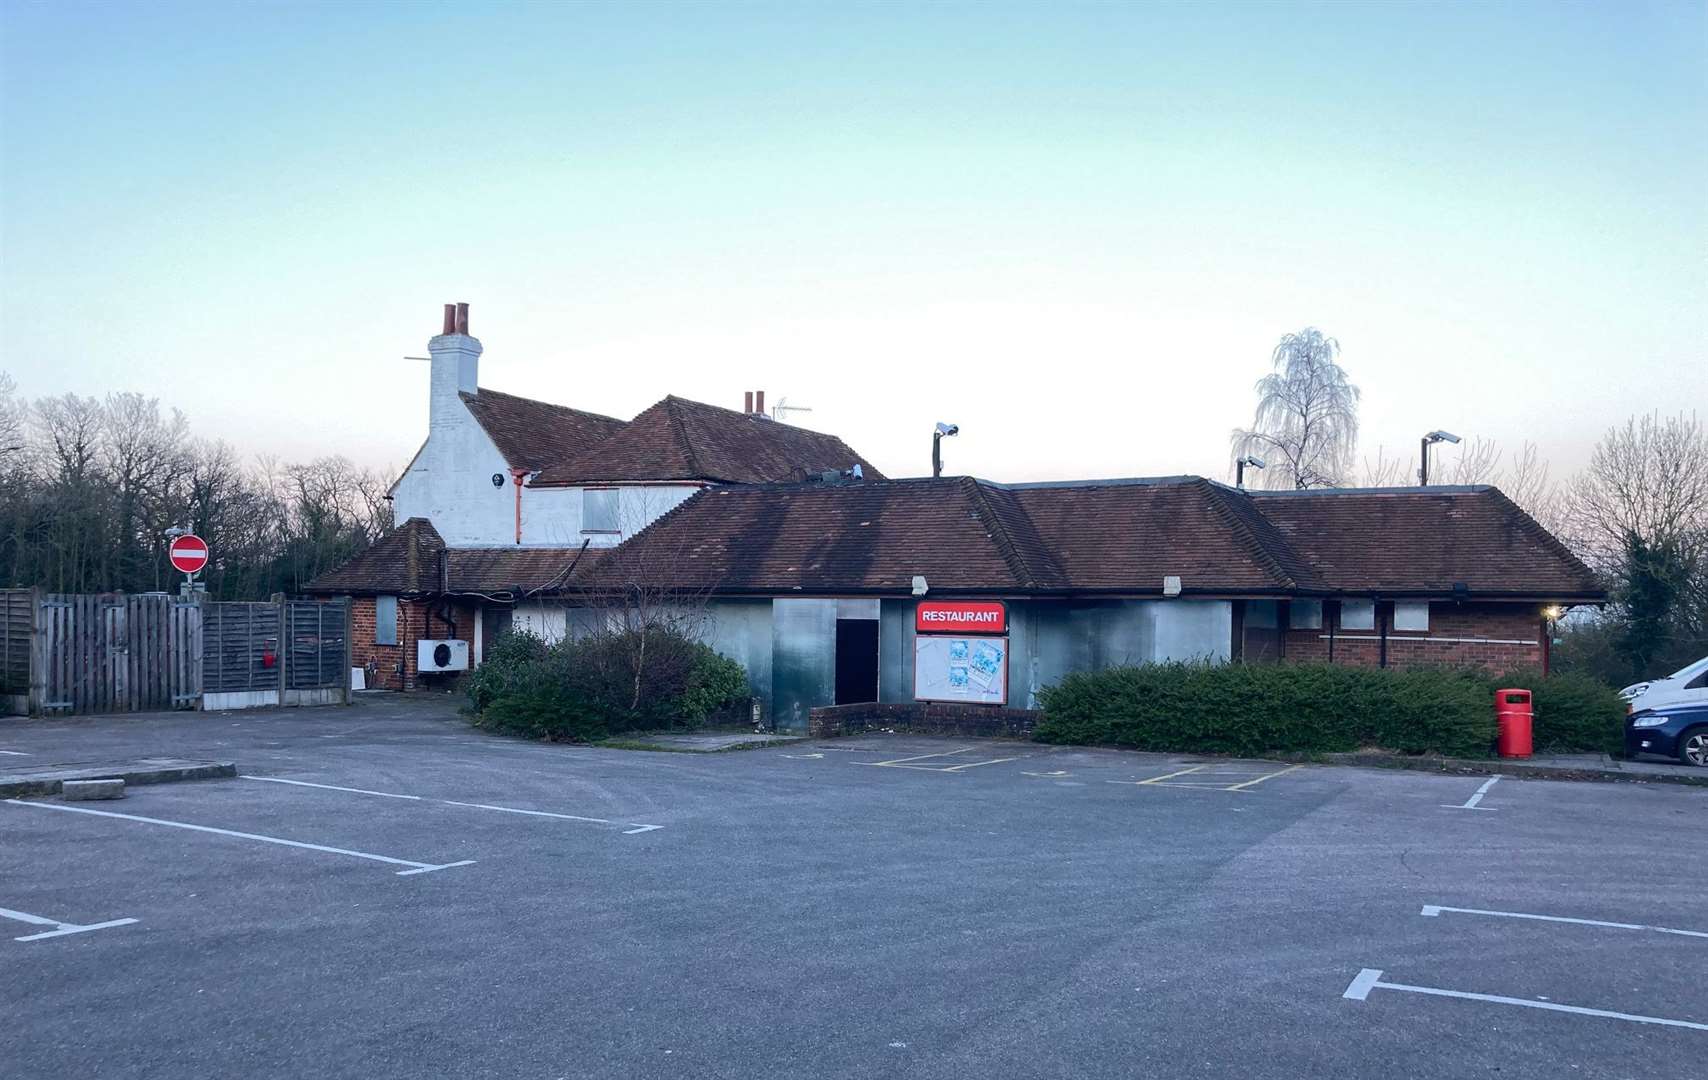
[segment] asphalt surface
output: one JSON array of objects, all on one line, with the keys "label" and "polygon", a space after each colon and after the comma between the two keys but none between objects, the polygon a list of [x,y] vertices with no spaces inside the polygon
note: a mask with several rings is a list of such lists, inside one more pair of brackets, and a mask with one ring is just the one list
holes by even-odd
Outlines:
[{"label": "asphalt surface", "polygon": [[[0,908],[65,925],[136,922],[18,942],[57,927],[0,918],[0,1075],[7,1077],[1082,1077],[1697,1077],[1708,1054],[1708,790],[1499,778],[1463,810],[1488,779],[932,739],[877,737],[709,755],[594,750],[501,740],[468,730],[443,703],[414,699],[334,709],[0,723],[7,765],[165,755],[235,760],[246,778],[145,787],[109,803],[0,803]],[[1445,910],[1424,916],[1424,906],[1639,924],[1702,936]],[[1622,1018],[1539,1008],[1517,1002],[1602,1010]]]}]

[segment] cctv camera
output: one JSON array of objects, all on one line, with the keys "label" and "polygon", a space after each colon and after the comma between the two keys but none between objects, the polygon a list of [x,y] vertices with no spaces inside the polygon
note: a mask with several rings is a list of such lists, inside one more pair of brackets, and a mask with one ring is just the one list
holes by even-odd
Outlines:
[{"label": "cctv camera", "polygon": [[1460,437],[1451,433],[1441,430],[1437,430],[1430,433],[1428,437],[1433,441],[1444,441],[1450,443],[1456,444],[1462,441]]},{"label": "cctv camera", "polygon": [[958,425],[939,422],[936,425],[936,433],[943,436],[953,436],[958,434]]}]

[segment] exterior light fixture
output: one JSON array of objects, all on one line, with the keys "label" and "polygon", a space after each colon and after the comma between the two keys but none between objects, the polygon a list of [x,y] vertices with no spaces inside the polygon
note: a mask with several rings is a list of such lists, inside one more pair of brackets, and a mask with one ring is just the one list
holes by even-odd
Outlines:
[{"label": "exterior light fixture", "polygon": [[958,425],[938,422],[933,433],[932,458],[932,478],[940,477],[942,468],[940,445],[942,438],[956,436],[959,430]]},{"label": "exterior light fixture", "polygon": [[1236,461],[1236,488],[1243,489],[1244,485],[1243,478],[1245,469],[1248,465],[1259,470],[1267,468],[1264,459],[1253,456],[1243,456]]},{"label": "exterior light fixture", "polygon": [[1441,430],[1435,430],[1422,437],[1420,448],[1420,467],[1419,474],[1420,486],[1427,486],[1428,482],[1429,460],[1429,449],[1432,444],[1443,442],[1456,444],[1461,441],[1460,437],[1451,433]]}]

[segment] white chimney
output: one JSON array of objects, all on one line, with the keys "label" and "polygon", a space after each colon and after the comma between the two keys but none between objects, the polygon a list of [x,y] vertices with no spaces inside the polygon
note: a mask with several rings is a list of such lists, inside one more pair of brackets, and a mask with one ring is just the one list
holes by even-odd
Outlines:
[{"label": "white chimney", "polygon": [[444,305],[443,332],[430,340],[428,347],[431,359],[430,394],[430,432],[448,428],[457,423],[463,410],[458,393],[475,394],[478,389],[478,361],[482,351],[481,343],[468,334],[468,305],[464,303]]}]

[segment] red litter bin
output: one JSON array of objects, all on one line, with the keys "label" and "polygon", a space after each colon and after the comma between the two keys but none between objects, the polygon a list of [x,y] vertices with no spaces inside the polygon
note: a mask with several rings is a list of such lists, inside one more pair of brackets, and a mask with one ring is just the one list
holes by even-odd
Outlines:
[{"label": "red litter bin", "polygon": [[1533,708],[1531,691],[1526,689],[1501,689],[1496,692],[1497,740],[1497,750],[1500,757],[1526,758],[1532,755]]}]

